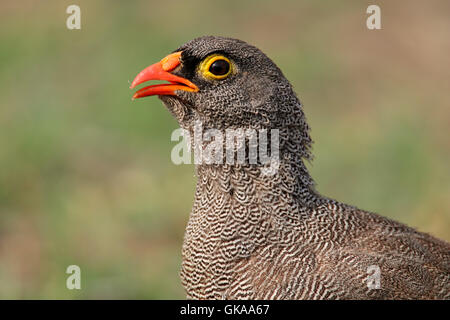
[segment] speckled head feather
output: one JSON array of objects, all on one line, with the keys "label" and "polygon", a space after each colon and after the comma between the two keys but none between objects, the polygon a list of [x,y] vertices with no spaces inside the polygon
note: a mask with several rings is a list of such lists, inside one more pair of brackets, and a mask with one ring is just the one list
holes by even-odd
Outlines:
[{"label": "speckled head feather", "polygon": [[[289,83],[279,68],[259,49],[240,40],[220,37],[207,36],[194,39],[178,48],[173,52],[182,52],[182,65],[172,73],[188,79],[199,87],[199,91],[194,93],[182,91],[178,92],[176,96],[161,96],[162,100],[177,119],[182,127],[189,128],[196,119],[202,121],[205,128],[266,128],[270,129],[296,128],[300,134],[303,147],[302,153],[305,158],[310,158],[311,139],[301,104]],[[212,80],[204,78],[199,71],[199,63],[212,54],[221,54],[230,59],[234,69],[233,74],[222,80]]]},{"label": "speckled head feather", "polygon": [[[198,120],[202,123],[204,131],[211,128],[222,130],[226,129],[251,128],[280,129],[280,153],[282,157],[290,158],[290,169],[299,174],[303,183],[308,189],[313,188],[314,184],[303,161],[312,159],[311,149],[312,141],[302,106],[289,82],[274,62],[259,49],[240,40],[222,37],[206,36],[192,40],[173,51],[181,53],[182,64],[176,69],[172,73],[190,80],[198,86],[199,92],[178,91],[176,96],[159,96],[166,106],[178,121],[181,127],[192,131],[193,126]],[[233,65],[234,71],[230,76],[222,80],[214,80],[206,79],[199,71],[199,66],[204,59],[214,54],[220,54],[228,58]]]}]

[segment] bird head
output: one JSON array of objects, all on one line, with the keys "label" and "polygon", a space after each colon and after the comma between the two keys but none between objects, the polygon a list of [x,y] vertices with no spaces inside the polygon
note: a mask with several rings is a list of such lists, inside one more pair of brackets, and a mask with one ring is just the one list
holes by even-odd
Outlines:
[{"label": "bird head", "polygon": [[138,74],[132,83],[131,88],[152,80],[164,80],[170,83],[151,85],[143,88],[134,93],[133,99],[157,95],[176,118],[182,128],[189,129],[196,120],[201,121],[205,128],[225,129],[230,128],[278,128],[293,125],[301,125],[307,130],[301,106],[290,84],[283,75],[279,68],[259,49],[240,40],[228,38],[211,36],[205,36],[190,41],[180,47],[157,63],[146,68]]}]

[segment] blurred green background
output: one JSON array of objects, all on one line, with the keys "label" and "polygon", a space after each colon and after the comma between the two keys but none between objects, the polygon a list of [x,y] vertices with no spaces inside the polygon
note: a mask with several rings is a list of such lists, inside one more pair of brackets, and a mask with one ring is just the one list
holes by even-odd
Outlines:
[{"label": "blurred green background", "polygon": [[[197,36],[212,34],[239,38],[258,46],[276,62],[293,85],[303,104],[313,132],[315,161],[309,166],[321,192],[331,197],[395,219],[450,241],[450,92],[450,1],[169,1],[1,1],[0,9],[0,298],[142,298],[157,299],[185,297],[178,274],[181,261],[181,246],[195,187],[194,168],[186,165],[176,166],[170,160],[170,134],[178,126],[157,98],[149,98],[132,102],[128,82],[143,68],[157,61],[183,43]],[[373,2],[381,6],[382,30],[371,31],[366,28],[366,7]],[[66,267],[72,264],[80,265],[82,273],[82,290],[66,290]],[[81,30],[68,30],[66,9],[71,3],[81,6]]]}]

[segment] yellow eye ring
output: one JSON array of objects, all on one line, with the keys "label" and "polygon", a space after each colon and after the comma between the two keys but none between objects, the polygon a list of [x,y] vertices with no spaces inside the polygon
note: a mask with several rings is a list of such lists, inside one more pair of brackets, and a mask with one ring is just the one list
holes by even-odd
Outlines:
[{"label": "yellow eye ring", "polygon": [[[229,76],[233,71],[234,67],[230,60],[226,57],[222,55],[218,54],[213,54],[204,59],[199,66],[199,70],[203,77],[208,79],[219,80],[223,79]],[[216,69],[216,75],[211,71]],[[213,69],[210,68],[213,67]]]}]

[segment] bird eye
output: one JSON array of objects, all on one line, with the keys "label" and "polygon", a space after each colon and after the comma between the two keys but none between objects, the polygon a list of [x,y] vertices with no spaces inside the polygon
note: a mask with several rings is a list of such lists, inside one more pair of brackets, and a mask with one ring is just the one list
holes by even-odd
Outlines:
[{"label": "bird eye", "polygon": [[224,75],[228,73],[230,67],[228,62],[224,60],[217,60],[213,62],[209,68],[209,71],[213,74],[217,76],[221,76]]},{"label": "bird eye", "polygon": [[199,68],[201,73],[204,77],[209,79],[218,80],[226,78],[232,72],[233,66],[229,59],[222,55],[214,54],[209,56],[201,62]]}]

